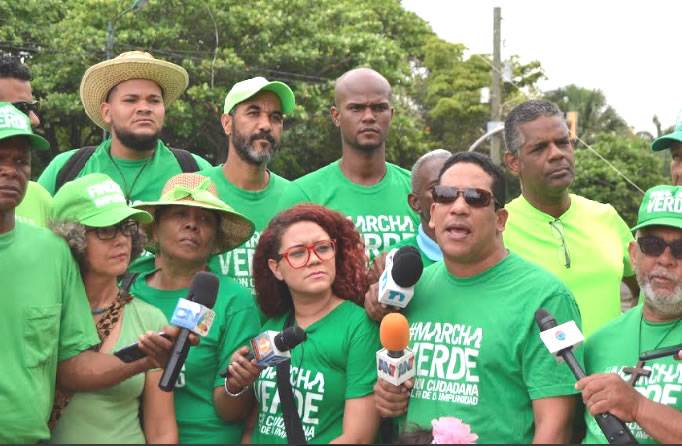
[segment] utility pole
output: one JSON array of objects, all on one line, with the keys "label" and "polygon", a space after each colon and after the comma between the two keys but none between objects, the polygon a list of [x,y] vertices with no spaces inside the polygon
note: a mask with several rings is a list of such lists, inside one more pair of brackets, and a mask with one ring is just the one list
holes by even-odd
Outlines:
[{"label": "utility pole", "polygon": [[[488,125],[488,131],[498,127],[502,119],[501,113],[502,95],[501,83],[502,83],[501,75],[502,71],[501,56],[501,7],[494,7],[493,38],[493,66],[491,72],[491,78],[492,82],[491,89],[491,121]],[[501,165],[501,152],[502,142],[501,135],[496,134],[491,137],[491,145],[490,156],[492,161],[497,165]]]}]

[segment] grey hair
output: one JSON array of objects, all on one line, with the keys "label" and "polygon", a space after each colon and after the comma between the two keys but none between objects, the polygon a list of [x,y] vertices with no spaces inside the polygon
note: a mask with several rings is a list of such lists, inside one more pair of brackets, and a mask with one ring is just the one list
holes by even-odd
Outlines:
[{"label": "grey hair", "polygon": [[[87,271],[86,256],[87,241],[86,234],[87,227],[82,224],[72,221],[50,221],[47,226],[58,236],[64,239],[68,245],[82,272]],[[136,258],[143,252],[145,244],[147,240],[146,235],[139,227],[137,233],[133,235],[132,240],[131,260]]]},{"label": "grey hair", "polygon": [[430,160],[434,158],[442,158],[447,159],[453,154],[449,151],[444,149],[435,149],[422,155],[414,164],[411,171],[411,189],[412,193],[416,193],[420,189],[421,185],[418,184],[417,174],[421,168],[423,164]]},{"label": "grey hair", "polygon": [[558,116],[563,119],[563,114],[556,104],[546,100],[530,100],[520,104],[512,109],[507,116],[505,120],[504,135],[505,146],[507,151],[513,154],[517,154],[519,150],[524,143],[523,136],[519,130],[520,125],[533,121],[540,117],[551,117]]}]

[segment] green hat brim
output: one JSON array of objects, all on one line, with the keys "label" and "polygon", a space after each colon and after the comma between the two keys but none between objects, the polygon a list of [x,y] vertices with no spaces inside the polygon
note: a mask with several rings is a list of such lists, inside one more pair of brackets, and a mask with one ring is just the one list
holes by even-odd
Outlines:
[{"label": "green hat brim", "polygon": [[279,97],[283,114],[289,114],[293,112],[295,105],[295,98],[293,92],[289,86],[279,81],[271,81],[259,91],[271,91]]},{"label": "green hat brim", "polygon": [[48,141],[42,137],[31,132],[21,130],[17,130],[13,131],[2,132],[2,136],[0,136],[0,140],[2,140],[17,136],[24,136],[28,138],[30,144],[30,148],[35,149],[44,150],[48,150],[50,146]]},{"label": "green hat brim", "polygon": [[661,226],[672,227],[682,229],[682,219],[673,217],[662,217],[658,218],[655,218],[642,222],[635,226],[631,228],[631,231],[634,232],[639,229],[652,226]]},{"label": "green hat brim", "polygon": [[[136,208],[147,212],[153,215],[159,207],[168,206],[191,206],[219,212],[221,216],[220,234],[217,242],[219,253],[230,250],[239,246],[251,238],[255,230],[254,223],[239,213],[229,208],[191,200],[180,199],[175,201],[169,200],[139,203],[133,206]],[[145,231],[149,234],[149,225],[145,223]],[[148,245],[147,249],[153,252],[152,247]]]},{"label": "green hat brim", "polygon": [[129,207],[122,207],[120,208],[112,209],[97,213],[82,219],[81,218],[79,223],[89,227],[105,227],[114,225],[128,218],[132,218],[141,224],[150,224],[153,220],[153,216],[149,213],[143,210],[139,210]]},{"label": "green hat brim", "polygon": [[653,141],[651,147],[653,151],[658,151],[670,148],[674,142],[678,142],[682,143],[682,130],[680,130],[660,137]]}]

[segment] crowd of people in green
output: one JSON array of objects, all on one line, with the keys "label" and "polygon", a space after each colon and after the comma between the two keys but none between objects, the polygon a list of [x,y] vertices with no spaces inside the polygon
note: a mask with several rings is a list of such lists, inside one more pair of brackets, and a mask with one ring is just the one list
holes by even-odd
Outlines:
[{"label": "crowd of people in green", "polygon": [[[529,99],[506,116],[504,166],[520,181],[521,195],[508,198],[504,171],[483,154],[436,149],[421,156],[409,170],[386,161],[386,143],[393,116],[391,85],[379,72],[362,66],[339,75],[329,116],[340,133],[340,159],[290,182],[267,167],[279,148],[286,117],[296,109],[295,93],[287,84],[255,76],[229,87],[219,119],[227,139],[226,161],[217,167],[187,150],[167,146],[160,138],[166,112],[190,84],[184,68],[135,50],[86,68],[79,91],[86,116],[109,134],[99,145],[64,150],[40,174],[31,172],[31,151],[47,150],[28,67],[11,57],[0,59],[0,284],[3,312],[0,321],[0,443],[107,444],[292,444],[292,423],[310,444],[420,443],[607,443],[594,415],[609,413],[622,420],[639,443],[682,443],[682,364],[674,354],[640,363],[640,354],[682,343],[682,185],[656,185],[643,196],[636,226],[630,229],[613,207],[569,192],[575,176],[574,148],[564,115],[551,101]],[[194,340],[172,392],[157,386],[179,329],[169,324],[179,299],[187,297],[194,275],[209,270],[219,278],[214,320],[206,336]],[[379,322],[391,312],[402,312],[408,321],[416,376],[397,386],[377,378],[376,352],[380,349]],[[378,283],[389,251],[406,245],[417,250],[425,267],[408,306],[400,310],[378,302]],[[579,380],[545,348],[534,315],[542,307],[562,322],[575,321],[586,338],[573,352],[588,376]],[[249,351],[249,342],[264,331],[280,332],[293,325],[304,330],[307,339],[292,349],[286,367],[258,366]],[[682,170],[682,125],[653,143],[652,150],[672,150],[673,184]],[[136,342],[146,356],[127,364],[111,353]],[[621,284],[629,288],[635,303],[621,303]]]}]

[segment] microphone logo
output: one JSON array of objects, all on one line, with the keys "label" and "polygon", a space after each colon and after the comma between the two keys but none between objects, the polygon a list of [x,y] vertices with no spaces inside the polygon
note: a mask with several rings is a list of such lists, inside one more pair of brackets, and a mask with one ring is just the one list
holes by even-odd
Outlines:
[{"label": "microphone logo", "polygon": [[560,330],[555,333],[555,338],[560,341],[562,341],[566,339],[566,333],[561,330]]}]

